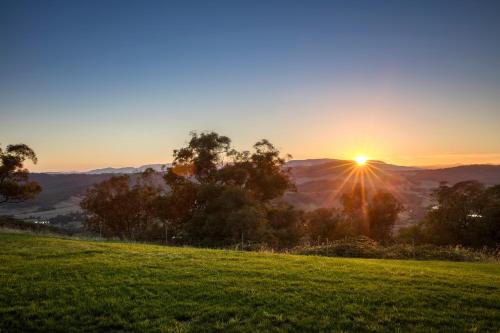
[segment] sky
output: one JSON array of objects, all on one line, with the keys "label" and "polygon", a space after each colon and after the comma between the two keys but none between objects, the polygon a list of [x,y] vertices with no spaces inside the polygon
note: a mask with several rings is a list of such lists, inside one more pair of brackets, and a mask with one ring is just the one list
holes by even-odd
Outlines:
[{"label": "sky", "polygon": [[359,155],[401,165],[429,165],[485,163],[500,163],[500,1],[361,1],[243,1],[114,1],[48,1],[0,0],[0,144],[26,143],[36,151],[40,163],[29,168],[34,171],[81,171],[104,167],[136,166],[172,161],[172,150],[186,145],[190,131],[216,131],[231,138],[236,149],[249,149],[257,141],[265,137],[296,159],[315,158],[335,158],[352,159]]}]

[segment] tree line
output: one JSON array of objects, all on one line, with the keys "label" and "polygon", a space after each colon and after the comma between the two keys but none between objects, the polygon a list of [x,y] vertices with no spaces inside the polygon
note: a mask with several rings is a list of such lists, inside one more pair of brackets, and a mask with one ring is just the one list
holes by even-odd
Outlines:
[{"label": "tree line", "polygon": [[295,186],[290,177],[290,171],[285,165],[288,156],[281,156],[279,150],[267,140],[261,140],[254,145],[252,151],[238,151],[233,148],[228,137],[212,133],[193,133],[187,146],[174,151],[172,167],[163,174],[162,183],[158,183],[155,171],[149,170],[134,177],[126,175],[115,176],[90,188],[81,204],[88,218],[86,224],[87,228],[106,237],[219,247],[237,244],[257,244],[279,249],[292,247],[305,242],[320,243],[349,236],[364,235],[383,242],[391,240],[393,226],[403,207],[389,192],[379,191],[367,200],[359,187],[355,187],[352,192],[343,195],[341,209],[320,209],[310,212],[299,210],[283,201],[283,195],[288,191],[295,191]]},{"label": "tree line", "polygon": [[500,247],[500,185],[486,186],[477,181],[472,180],[460,182],[452,185],[442,182],[439,187],[433,190],[432,194],[435,204],[429,208],[424,218],[417,224],[401,231],[399,237],[403,241],[413,240],[423,245],[427,243],[439,245],[460,245],[477,248],[484,247]]},{"label": "tree line", "polygon": [[[251,151],[237,151],[231,145],[231,140],[214,132],[192,134],[186,146],[173,152],[173,165],[162,173],[149,169],[140,174],[114,176],[89,188],[81,202],[87,229],[102,236],[129,240],[222,247],[238,244],[263,246],[280,249],[306,244],[324,244],[334,240],[355,236],[365,236],[384,244],[397,242],[444,245],[461,245],[469,247],[497,247],[500,243],[500,185],[488,187],[476,181],[466,181],[451,185],[443,183],[431,193],[434,203],[421,221],[393,235],[394,226],[404,207],[391,193],[381,190],[367,195],[361,186],[356,186],[341,196],[340,207],[322,208],[306,212],[287,204],[283,199],[285,192],[296,190],[285,162],[291,156],[282,156],[277,148],[267,140],[258,141]],[[29,180],[29,172],[23,165],[26,160],[37,161],[36,154],[26,144],[8,145],[5,150],[0,149],[0,203],[14,203],[34,198],[42,189],[38,183]]]}]

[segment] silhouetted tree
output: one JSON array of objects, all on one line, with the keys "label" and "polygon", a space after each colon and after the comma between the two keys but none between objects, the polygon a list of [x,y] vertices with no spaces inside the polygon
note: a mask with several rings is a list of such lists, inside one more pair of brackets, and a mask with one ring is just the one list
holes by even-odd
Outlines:
[{"label": "silhouetted tree", "polygon": [[173,166],[167,170],[163,177],[167,188],[164,192],[148,180],[152,172],[142,174],[133,187],[129,176],[117,176],[96,185],[89,189],[81,205],[88,215],[87,227],[108,236],[118,237],[124,239],[147,239],[154,231],[156,239],[162,239],[166,243],[174,239],[176,243],[187,243],[214,246],[226,246],[238,243],[268,243],[278,247],[287,247],[298,243],[303,234],[303,214],[289,206],[279,204],[279,198],[288,190],[294,189],[288,170],[284,167],[285,159],[280,156],[280,152],[267,139],[255,143],[253,152],[238,152],[231,148],[231,140],[214,132],[204,133],[193,132],[187,146],[173,152]]},{"label": "silhouetted tree", "polygon": [[500,243],[499,231],[500,203],[500,187],[496,186],[488,188],[476,181],[464,181],[451,186],[443,183],[432,192],[436,203],[430,209],[419,226],[424,239],[419,241],[434,243],[440,245],[460,245],[479,247],[486,245],[493,246]]},{"label": "silhouetted tree", "polygon": [[203,183],[214,181],[219,167],[221,167],[226,157],[232,153],[230,148],[231,140],[225,136],[221,136],[214,132],[204,133],[199,134],[195,132],[191,132],[191,139],[186,147],[174,151],[174,157],[173,166],[176,171],[182,171],[182,175],[192,175],[196,178],[198,182]]},{"label": "silhouetted tree", "polygon": [[368,205],[367,212],[369,228],[369,235],[372,239],[383,242],[388,241],[392,235],[392,231],[399,214],[403,211],[403,206],[391,193],[383,191],[379,191],[373,195]]},{"label": "silhouetted tree", "polygon": [[303,211],[296,209],[293,206],[286,204],[279,205],[268,207],[267,217],[268,221],[268,235],[266,241],[269,245],[275,248],[289,248],[298,244],[305,234],[305,219]]},{"label": "silhouetted tree", "polygon": [[164,180],[169,188],[169,192],[158,197],[156,206],[158,216],[163,223],[165,244],[171,240],[175,238],[176,242],[183,242],[183,230],[185,222],[191,218],[196,206],[196,201],[200,185],[189,180],[189,178],[182,175],[178,168],[174,167],[169,169],[164,176]]},{"label": "silhouetted tree", "polygon": [[366,236],[379,241],[386,241],[391,238],[392,230],[400,212],[402,212],[403,207],[395,197],[389,192],[379,190],[370,197],[359,183],[353,187],[352,191],[345,193],[342,197],[343,214],[346,220],[347,233],[353,236],[360,235]]},{"label": "silhouetted tree", "polygon": [[197,194],[196,203],[191,216],[186,222],[185,227],[186,237],[193,243],[214,246],[225,246],[241,242],[243,237],[243,242],[261,242],[265,233],[267,224],[265,207],[251,196],[248,191],[238,187],[221,185],[212,183],[212,184],[201,185]]},{"label": "silhouetted tree", "polygon": [[129,238],[131,234],[130,230],[132,221],[132,215],[129,211],[130,208],[128,200],[128,196],[130,192],[130,177],[127,175],[113,177],[97,184],[88,189],[84,198],[80,203],[81,207],[88,216],[86,223],[86,227],[97,232],[102,236],[113,237],[118,237],[121,239]]},{"label": "silhouetted tree", "polygon": [[31,148],[24,144],[17,144],[15,145],[8,145],[4,151],[0,146],[0,204],[19,202],[34,198],[42,189],[38,183],[33,181],[29,181],[29,171],[24,166],[24,161],[29,160],[36,164],[37,162],[37,158],[35,153]]},{"label": "silhouetted tree", "polygon": [[320,208],[307,213],[307,232],[309,239],[312,243],[324,243],[328,241],[338,239],[344,237],[348,234],[345,229],[345,220],[341,213],[334,209],[324,208]]},{"label": "silhouetted tree", "polygon": [[161,189],[153,184],[152,179],[152,170],[146,170],[145,172],[137,176],[136,184],[132,185],[131,177],[127,175],[116,176],[95,185],[88,189],[86,194],[81,203],[81,207],[87,215],[86,227],[106,237],[117,237],[121,239],[144,240],[149,240],[159,233],[159,224],[157,219],[156,206],[158,196],[160,195]]},{"label": "silhouetted tree", "polygon": [[486,195],[487,199],[486,203],[483,208],[483,214],[481,218],[483,219],[482,234],[482,245],[493,246],[500,246],[500,185],[494,185],[496,186],[489,187],[486,191]]},{"label": "silhouetted tree", "polygon": [[367,207],[366,194],[364,188],[359,184],[355,184],[351,191],[344,193],[341,198],[342,207],[343,207],[342,211],[345,216],[347,233],[351,235],[360,235],[369,236],[369,228],[366,209]]},{"label": "silhouetted tree", "polygon": [[159,205],[163,220],[167,222],[166,227],[173,226],[179,237],[194,243],[219,246],[242,242],[263,242],[266,235],[273,234],[269,222],[268,210],[272,207],[271,201],[280,198],[286,190],[294,189],[288,173],[284,167],[285,159],[279,156],[279,151],[267,140],[258,141],[254,146],[254,152],[238,152],[231,148],[229,138],[210,131],[210,133],[191,133],[191,139],[186,147],[174,151],[174,166],[168,170],[165,176],[165,181],[171,192],[161,199]]},{"label": "silhouetted tree", "polygon": [[[252,192],[255,197],[259,200],[265,202],[282,196],[286,191],[295,189],[294,185],[291,181],[289,175],[289,170],[284,168],[286,161],[284,158],[280,157],[280,153],[278,149],[268,141],[264,139],[258,142],[254,146],[255,152],[251,154],[247,160],[240,161],[234,164],[239,165],[247,166],[248,176],[246,183],[244,184],[245,188]],[[286,158],[292,158],[289,154]]]}]

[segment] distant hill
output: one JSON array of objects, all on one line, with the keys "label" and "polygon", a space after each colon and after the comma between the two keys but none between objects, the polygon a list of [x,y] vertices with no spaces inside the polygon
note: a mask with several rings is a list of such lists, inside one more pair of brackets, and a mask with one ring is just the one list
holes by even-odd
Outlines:
[{"label": "distant hill", "polygon": [[[344,192],[350,189],[357,182],[363,181],[368,195],[377,189],[384,189],[393,193],[407,208],[404,218],[405,221],[413,221],[421,217],[431,203],[430,198],[431,190],[439,185],[442,180],[451,184],[467,180],[477,180],[488,185],[500,184],[500,165],[472,165],[438,169],[434,170],[389,164],[381,161],[369,161],[367,166],[359,168],[353,161],[334,159],[314,159],[312,160],[294,160],[287,163],[291,170],[292,177],[297,186],[297,192],[286,193],[285,200],[299,208],[308,210],[320,207],[331,207],[339,204],[339,200]],[[117,174],[129,174],[141,172],[150,167],[156,170],[161,170],[163,165],[157,164],[126,168],[108,168],[93,170],[87,173],[69,174],[32,174],[31,178],[42,185],[43,191],[36,200],[16,205],[1,207],[0,214],[11,214],[23,218],[30,216],[51,217],[58,214],[64,214],[79,210],[79,202],[86,189],[90,186]],[[162,183],[161,176],[159,172],[157,182]]]},{"label": "distant hill", "polygon": [[465,165],[455,167],[427,170],[420,170],[417,172],[408,174],[408,178],[417,181],[432,181],[439,182],[444,181],[452,184],[466,180],[476,180],[487,185],[500,184],[500,165]]},{"label": "distant hill", "polygon": [[[160,171],[171,166],[170,162],[165,164],[151,164],[138,167],[128,167],[114,168],[110,167],[91,170],[84,172],[79,172],[77,173],[90,174],[125,174],[142,172],[149,168],[151,168],[156,171]],[[325,159],[316,159],[294,160],[289,161],[286,165],[291,168],[306,167],[312,167],[325,164],[333,165],[338,164],[352,164],[352,161],[344,160],[323,158]],[[370,161],[371,164],[384,168],[384,170],[415,170],[420,168],[413,167],[399,166],[385,163],[381,161]]]},{"label": "distant hill", "polygon": [[81,196],[84,194],[86,189],[92,185],[112,177],[108,174],[98,174],[94,175],[88,174],[58,174],[34,173],[30,175],[30,179],[38,182],[42,187],[42,191],[36,199],[17,204],[12,204],[1,207],[0,214],[11,214],[23,218],[33,215],[45,218],[80,210],[78,204]]},{"label": "distant hill", "polygon": [[318,165],[331,162],[342,161],[342,160],[323,158],[325,159],[314,159],[296,160],[292,160],[287,162],[287,166],[290,167],[306,167]]},{"label": "distant hill", "polygon": [[[119,174],[120,173],[108,173],[86,174],[82,173],[74,174],[58,174],[34,173],[30,175],[30,179],[38,182],[42,187],[42,191],[36,199],[17,204],[11,204],[0,207],[0,215],[14,215],[20,218],[25,218],[31,216],[47,218],[70,213],[80,211],[79,203],[86,190],[91,186]],[[164,184],[159,173],[156,181],[160,184]]]},{"label": "distant hill", "polygon": [[146,169],[151,168],[156,171],[160,171],[164,168],[170,166],[170,164],[148,164],[150,165],[145,165],[138,167],[132,167],[112,168],[110,167],[106,168],[96,169],[85,172],[83,173],[88,174],[124,174],[144,172]]},{"label": "distant hill", "polygon": [[462,166],[432,170],[388,164],[380,161],[369,161],[367,166],[358,168],[353,161],[333,160],[328,160],[322,163],[301,163],[291,169],[293,178],[297,186],[297,192],[286,193],[286,198],[289,202],[300,208],[308,210],[320,207],[331,207],[339,204],[342,194],[350,189],[357,183],[364,182],[368,196],[379,188],[392,192],[407,208],[403,220],[410,221],[418,220],[424,214],[426,209],[431,203],[430,196],[432,189],[437,187],[442,180],[452,184],[468,180],[477,180],[487,185],[500,184],[500,165],[476,165]]}]

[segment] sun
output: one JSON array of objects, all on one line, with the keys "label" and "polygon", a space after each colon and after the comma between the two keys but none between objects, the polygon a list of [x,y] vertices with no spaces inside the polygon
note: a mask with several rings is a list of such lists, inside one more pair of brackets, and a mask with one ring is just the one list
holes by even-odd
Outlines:
[{"label": "sun", "polygon": [[363,156],[357,156],[355,159],[356,162],[358,166],[362,166],[366,164],[367,160],[368,160],[367,157]]}]

